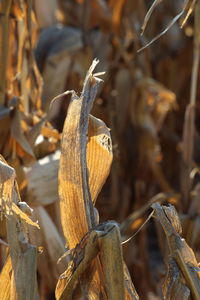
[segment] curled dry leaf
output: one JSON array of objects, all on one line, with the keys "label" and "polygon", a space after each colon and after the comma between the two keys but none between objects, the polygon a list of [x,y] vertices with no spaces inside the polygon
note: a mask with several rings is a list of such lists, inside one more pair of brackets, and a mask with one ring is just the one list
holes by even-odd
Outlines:
[{"label": "curled dry leaf", "polygon": [[84,271],[90,266],[91,262],[97,255],[99,250],[98,243],[98,234],[96,231],[92,231],[87,238],[86,240],[85,238],[86,243],[83,244],[83,246],[81,242],[76,248],[75,251],[75,255],[71,265],[69,267],[62,275],[59,280],[57,284],[56,291],[56,299],[63,300],[68,300],[72,299],[73,290],[78,278],[80,278]]},{"label": "curled dry leaf", "polygon": [[[89,115],[90,111],[97,92],[97,86],[101,80],[96,77],[92,73],[98,61],[93,61],[86,77],[80,98],[73,91],[71,100],[64,126],[61,147],[61,155],[59,171],[59,188],[61,220],[64,234],[70,249],[74,248],[88,231],[94,227],[96,223],[94,209],[92,201],[95,202],[97,196],[108,175],[112,159],[112,152],[111,141],[109,131],[103,122],[93,117],[90,117],[90,126],[88,131]],[[89,299],[98,299],[101,293],[105,294],[101,285],[100,277],[102,273],[102,269],[98,257],[92,269],[90,267],[90,278],[84,279],[84,274],[81,279],[85,286],[84,290],[88,290],[88,295]],[[57,293],[62,295],[62,286]],[[97,267],[98,272],[94,273]]]},{"label": "curled dry leaf", "polygon": [[24,221],[27,222],[25,223],[33,226],[39,229],[40,229],[39,225],[35,222],[30,219],[27,214],[20,209],[15,203],[12,203],[12,208],[11,206],[12,211]]},{"label": "curled dry leaf", "polygon": [[87,163],[89,175],[89,184],[92,200],[95,204],[96,199],[104,184],[109,174],[113,156],[112,151],[112,143],[109,130],[103,121],[94,117],[94,116],[90,115],[89,120],[88,136],[87,151]]},{"label": "curled dry leaf", "polygon": [[62,140],[60,166],[59,171],[59,193],[60,199],[61,217],[64,233],[70,249],[72,250],[72,261],[68,270],[62,274],[58,282],[56,290],[56,298],[60,300],[69,299],[75,296],[74,292],[78,292],[80,288],[83,297],[87,299],[124,299],[128,299],[134,295],[132,299],[137,299],[133,285],[126,283],[126,293],[125,290],[125,277],[127,282],[129,279],[128,274],[124,270],[119,229],[117,223],[109,222],[98,225],[94,217],[94,209],[93,205],[109,173],[110,167],[112,160],[112,149],[109,131],[105,124],[100,120],[89,115],[96,93],[96,88],[98,83],[98,79],[92,72],[97,62],[94,61],[86,76],[82,93],[79,97],[73,92],[64,127]]},{"label": "curled dry leaf", "polygon": [[[112,147],[109,129],[106,126],[104,122],[90,115],[89,120],[88,138],[87,147],[87,162],[89,173],[89,182],[91,195],[94,203],[109,173],[110,168],[112,160]],[[58,149],[56,152],[41,159],[36,162],[29,168],[25,169],[26,173],[26,177],[28,182],[28,193],[27,198],[29,203],[34,206],[39,204],[40,205],[47,205],[57,201],[58,199],[58,182],[57,178],[60,156],[60,152]],[[49,188],[47,190],[46,186],[47,182],[49,184]]]},{"label": "curled dry leaf", "polygon": [[[101,299],[112,299],[121,300],[125,299],[127,300],[131,299],[134,300],[139,299],[131,280],[127,269],[123,261],[119,229],[118,225],[114,221],[110,221],[98,225],[90,232],[85,237],[72,252],[73,259],[67,271],[63,273],[59,280],[56,291],[56,299],[64,300],[73,299],[73,290],[77,281],[82,275],[91,265],[93,259],[97,257],[98,253],[100,254],[104,277],[104,281],[106,288],[106,296],[101,295]],[[96,296],[91,299],[96,299],[98,291],[96,289]]]},{"label": "curled dry leaf", "polygon": [[88,132],[87,159],[87,166],[86,163],[86,150],[88,122],[89,114],[97,89],[97,85],[100,80],[92,76],[92,70],[89,70],[85,81],[83,91],[80,97],[73,93],[67,116],[65,122],[62,140],[60,165],[59,172],[59,190],[61,213],[61,218],[65,237],[68,242],[70,248],[74,248],[78,244],[80,240],[87,232],[91,226],[95,224],[92,200],[95,200],[109,172],[112,159],[111,143],[109,131],[103,122],[93,117],[90,117],[90,127]]},{"label": "curled dry leaf", "polygon": [[0,186],[1,192],[0,205],[2,213],[9,215],[14,213],[14,214],[20,218],[28,224],[29,224],[38,228],[39,230],[39,225],[31,220],[28,215],[24,212],[17,206],[18,202],[15,203],[13,200],[14,199],[12,194],[13,192],[13,188],[14,186],[16,194],[19,196],[17,185],[15,179],[16,175],[14,169],[8,165],[1,155],[0,157]]}]

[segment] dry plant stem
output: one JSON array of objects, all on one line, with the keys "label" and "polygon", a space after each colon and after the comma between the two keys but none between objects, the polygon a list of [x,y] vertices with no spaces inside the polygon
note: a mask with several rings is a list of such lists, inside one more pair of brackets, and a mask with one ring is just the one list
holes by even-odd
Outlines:
[{"label": "dry plant stem", "polygon": [[196,97],[197,89],[198,73],[199,67],[200,45],[200,3],[198,0],[195,7],[195,17],[194,40],[194,50],[193,59],[192,76],[191,81],[190,100],[189,104],[186,109],[184,126],[183,137],[183,158],[185,166],[185,176],[183,186],[183,192],[185,203],[187,206],[191,186],[191,182],[190,173],[192,169],[193,153],[194,144],[195,122],[195,113]]},{"label": "dry plant stem", "polygon": [[10,167],[2,160],[0,162],[0,181],[1,207],[6,215],[6,221],[7,237],[10,249],[10,253],[12,266],[12,276],[10,294],[11,292],[11,299],[20,300],[35,300],[37,296],[36,265],[37,267],[37,251],[36,247],[28,243],[27,234],[27,225],[25,221],[20,217],[20,209],[16,208],[18,203],[20,202],[20,198],[17,185],[15,178],[15,171]]},{"label": "dry plant stem", "polygon": [[2,11],[0,11],[0,21],[2,29],[1,36],[1,43],[0,50],[1,48],[0,55],[0,104],[5,104],[6,82],[6,78],[7,64],[9,49],[8,51],[9,39],[9,17],[12,0],[3,0],[1,4],[0,8],[2,8]]},{"label": "dry plant stem", "polygon": [[162,226],[167,238],[168,245],[170,250],[170,255],[176,262],[179,268],[182,273],[188,287],[189,287],[194,299],[199,299],[200,291],[200,276],[197,270],[198,264],[193,251],[187,244],[183,238],[179,234],[181,231],[180,222],[176,214],[175,210],[172,206],[168,207],[164,207],[157,203],[153,203],[152,207],[155,211],[155,216]]},{"label": "dry plant stem", "polygon": [[101,248],[100,256],[104,274],[106,289],[107,295],[109,300],[113,300],[117,299],[121,300],[125,300],[125,294],[124,277],[123,262],[120,235],[119,229],[117,225],[108,223],[106,230],[107,234],[101,239],[101,243],[100,250]]},{"label": "dry plant stem", "polygon": [[[94,69],[98,62],[97,60],[94,60],[86,76],[84,83],[83,90],[79,98],[74,91],[72,97],[65,122],[63,132],[61,148],[61,155],[59,171],[59,186],[60,208],[62,225],[64,234],[70,249],[76,248],[76,246],[87,232],[94,227],[96,223],[94,213],[94,209],[90,192],[86,159],[87,134],[88,128],[89,114],[91,109],[97,92],[97,88],[101,80],[92,74]],[[100,279],[102,272],[99,260],[97,259],[94,266],[89,271],[90,277],[83,275],[80,282],[83,294],[87,293],[88,299],[98,299],[100,293],[104,294]]]},{"label": "dry plant stem", "polygon": [[177,263],[185,278],[192,292],[194,299],[199,299],[200,292],[199,285],[196,285],[195,282],[196,280],[200,281],[199,280],[198,276],[194,276],[197,275],[193,272],[190,272],[190,270],[188,266],[186,264],[184,260],[180,251],[181,250],[177,250],[175,253],[175,258]]},{"label": "dry plant stem", "polygon": [[191,106],[195,106],[196,102],[197,84],[198,76],[199,64],[200,46],[200,3],[198,0],[195,7],[195,19],[194,38],[194,56],[193,61],[192,76],[191,85],[190,100],[190,104]]},{"label": "dry plant stem", "polygon": [[91,233],[83,250],[84,254],[84,256],[81,262],[80,263],[73,272],[69,279],[65,280],[64,279],[69,276],[68,275],[68,271],[67,269],[66,274],[62,274],[58,282],[56,289],[56,299],[63,300],[71,300],[74,288],[76,282],[81,276],[84,272],[91,264],[92,260],[97,256],[99,250],[98,243],[98,237],[97,233],[94,231]]},{"label": "dry plant stem", "polygon": [[[110,222],[96,226],[93,203],[108,174],[112,158],[112,149],[109,135],[103,122],[90,116],[90,127],[88,131],[89,114],[95,97],[97,92],[97,87],[100,80],[95,76],[99,75],[92,73],[98,61],[94,60],[86,76],[86,77],[80,98],[73,92],[64,127],[61,148],[61,156],[59,174],[59,188],[61,215],[63,230],[70,249],[75,248],[73,251],[72,266],[71,271],[67,270],[59,280],[56,289],[56,299],[71,299],[78,279],[81,288],[82,296],[88,299],[108,299],[125,300],[125,295],[123,262],[120,238],[118,226],[114,223]],[[99,173],[101,166],[95,160],[94,154],[92,150],[99,156],[101,151],[103,159],[99,158],[103,163],[107,162],[108,166],[105,166],[102,171],[103,177]],[[86,154],[87,144],[88,142],[87,161],[86,163]],[[98,170],[94,170],[95,163]],[[91,146],[96,143],[96,148]],[[93,177],[97,176],[98,180]]]},{"label": "dry plant stem", "polygon": [[[79,252],[79,256],[82,256],[82,260],[78,262],[78,264],[76,267],[76,258],[74,261],[75,264],[73,272],[68,281],[64,280],[68,275],[68,271],[61,276],[58,283],[56,291],[56,299],[63,300],[68,300],[72,299],[73,289],[76,282],[82,275],[85,271],[91,264],[93,259],[100,253],[101,263],[102,263],[107,295],[109,300],[114,300],[137,299],[137,293],[136,293],[128,275],[128,272],[124,269],[121,246],[119,229],[117,224],[113,222],[106,222],[108,223],[101,224],[94,230],[90,233],[84,246],[81,250],[81,255]],[[129,290],[126,291],[127,295],[125,299],[125,278],[127,282],[126,283],[129,287]],[[65,285],[62,289],[62,293],[60,293],[60,285]],[[124,278],[124,273],[126,274]]]}]

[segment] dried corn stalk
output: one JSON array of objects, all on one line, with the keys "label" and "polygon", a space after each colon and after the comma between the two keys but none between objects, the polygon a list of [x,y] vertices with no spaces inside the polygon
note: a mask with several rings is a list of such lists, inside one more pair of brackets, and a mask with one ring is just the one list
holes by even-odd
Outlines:
[{"label": "dried corn stalk", "polygon": [[[30,224],[39,228],[38,224],[35,223],[26,215],[31,213],[31,210],[26,203],[21,202],[15,177],[15,173],[14,169],[7,165],[1,156],[0,165],[0,193],[1,197],[0,202],[1,213],[4,218],[3,221],[6,222],[7,237],[10,253],[1,275],[1,281],[2,287],[0,292],[2,296],[1,299],[8,298],[10,294],[10,299],[23,300],[35,300],[37,297],[37,283],[36,279],[37,257],[37,248],[29,243],[27,233],[27,224]],[[11,265],[9,260],[11,256]],[[7,275],[11,272],[11,276]],[[12,263],[12,269],[10,268]]]},{"label": "dried corn stalk", "polygon": [[[56,298],[60,300],[69,299],[78,295],[80,291],[83,296],[87,299],[125,299],[125,283],[120,236],[118,227],[109,222],[98,226],[98,217],[95,213],[93,205],[109,173],[110,167],[112,160],[112,146],[109,131],[103,122],[89,115],[97,90],[100,80],[92,73],[98,61],[94,60],[86,76],[82,93],[79,98],[73,91],[63,131],[61,150],[61,155],[59,173],[59,189],[61,218],[64,234],[72,254],[72,265],[59,279],[56,290]],[[131,294],[134,294],[134,289],[130,283],[126,291],[126,299],[131,299]],[[126,283],[129,282],[127,272],[125,272],[126,276]],[[78,287],[73,295],[74,286]]]},{"label": "dried corn stalk", "polygon": [[[96,77],[92,73],[98,61],[94,61],[85,79],[83,90],[79,98],[73,91],[72,98],[69,108],[63,131],[61,150],[61,155],[59,173],[59,185],[60,207],[62,225],[64,234],[70,249],[74,249],[88,231],[92,229],[97,223],[97,221],[92,201],[96,199],[97,195],[109,172],[112,159],[111,145],[109,131],[103,123],[94,118],[91,118],[92,125],[90,129],[91,136],[88,136],[88,150],[91,146],[93,152],[87,160],[91,162],[91,168],[86,162],[86,153],[87,137],[89,113],[96,95],[98,86],[101,80]],[[92,289],[92,294],[96,295],[97,299],[102,287],[100,289],[100,282],[99,273],[96,273],[96,279],[94,276],[94,286]],[[101,160],[104,167],[103,171],[96,168],[96,161]],[[97,137],[95,142],[95,137],[97,133],[101,133]],[[88,293],[90,292],[89,287],[89,279],[88,282]],[[99,269],[100,267],[99,260],[97,263]],[[102,135],[102,129],[106,132]],[[90,185],[92,188],[90,194]],[[97,150],[95,153],[95,147]]]},{"label": "dried corn stalk", "polygon": [[[59,191],[61,212],[61,216],[65,237],[68,242],[70,249],[74,248],[80,240],[96,223],[92,201],[95,200],[100,189],[105,181],[109,171],[112,159],[111,144],[109,132],[103,122],[94,118],[90,118],[91,125],[89,134],[92,134],[87,137],[89,113],[97,91],[97,87],[101,80],[93,76],[92,72],[98,61],[94,61],[88,73],[85,81],[83,90],[79,98],[73,91],[72,98],[63,130],[59,176]],[[87,138],[88,142],[87,150],[90,155],[87,159],[88,166],[86,162],[86,152]],[[95,165],[100,161],[98,165],[102,167],[100,171]],[[92,193],[90,193],[90,186],[92,186]]]},{"label": "dried corn stalk", "polygon": [[165,282],[163,286],[163,290],[164,296],[166,300],[175,299],[191,299],[192,296],[195,300],[199,299],[200,291],[200,272],[196,258],[193,251],[186,242],[180,235],[182,231],[181,225],[177,214],[173,206],[166,207],[156,203],[151,206],[155,211],[156,218],[162,226],[166,236],[170,252],[170,258],[168,268],[168,273],[166,277]]}]

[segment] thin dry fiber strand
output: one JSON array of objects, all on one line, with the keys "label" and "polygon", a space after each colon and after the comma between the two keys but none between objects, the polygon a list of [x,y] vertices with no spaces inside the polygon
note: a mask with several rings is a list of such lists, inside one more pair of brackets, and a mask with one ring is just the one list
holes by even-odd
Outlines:
[{"label": "thin dry fiber strand", "polygon": [[[157,40],[167,32],[181,17],[187,10],[187,9],[190,10],[190,7],[193,7],[193,3],[188,9],[188,5],[190,0],[185,0],[183,7],[183,8],[178,15],[175,16],[164,30],[153,38],[151,41],[144,46],[137,50],[138,54],[140,52],[149,46]],[[152,5],[148,12],[147,13],[145,17],[144,22],[142,26],[142,34],[143,34],[146,27],[149,19],[152,13],[155,8],[161,1],[159,1],[155,0]]]}]

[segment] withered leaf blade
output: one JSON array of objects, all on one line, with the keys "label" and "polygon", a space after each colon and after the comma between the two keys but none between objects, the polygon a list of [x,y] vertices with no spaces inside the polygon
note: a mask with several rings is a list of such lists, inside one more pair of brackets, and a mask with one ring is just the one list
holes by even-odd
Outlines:
[{"label": "withered leaf blade", "polygon": [[[200,274],[198,264],[196,258],[192,249],[188,245],[185,240],[181,237],[177,231],[181,232],[180,225],[179,223],[177,227],[177,215],[175,210],[173,206],[167,207],[167,208],[157,203],[153,203],[152,207],[155,211],[156,218],[161,224],[166,235],[168,244],[170,251],[170,255],[174,265],[178,265],[178,268],[169,268],[170,271],[176,270],[171,276],[175,276],[179,276],[179,287],[182,291],[180,289],[180,295],[184,295],[186,292],[185,296],[188,294],[187,289],[183,286],[183,282],[185,282],[191,293],[194,299],[199,299],[200,291]],[[171,293],[171,285],[168,274],[165,282],[164,289],[164,294]],[[170,283],[167,288],[166,283],[168,282]],[[173,217],[175,220],[172,221]]]},{"label": "withered leaf blade", "polygon": [[20,218],[28,224],[29,224],[38,228],[39,230],[39,225],[35,222],[31,220],[27,214],[20,209],[21,208],[17,206],[17,201],[13,203],[13,198],[12,192],[13,194],[13,187],[15,190],[15,194],[16,192],[19,198],[19,194],[17,186],[15,179],[16,175],[15,174],[15,170],[6,163],[6,162],[1,155],[0,157],[0,196],[1,194],[0,201],[0,206],[5,214],[14,214]]},{"label": "withered leaf blade", "polygon": [[[37,254],[37,250],[35,246],[31,245],[28,241],[26,224],[21,217],[20,218],[21,213],[20,209],[16,209],[17,213],[11,207],[17,207],[17,203],[21,202],[15,177],[15,173],[14,169],[7,165],[4,159],[1,156],[0,161],[0,193],[2,200],[3,205],[1,205],[2,210],[7,217],[6,220],[7,238],[10,249],[10,253],[12,266],[12,271],[11,298],[18,300],[35,300],[37,296],[36,266],[37,264],[36,260]],[[31,285],[27,284],[27,282],[31,282]]]},{"label": "withered leaf blade", "polygon": [[87,221],[87,216],[85,210],[85,206],[83,192],[82,172],[81,165],[81,148],[80,133],[80,123],[81,103],[82,99],[81,99],[74,93],[69,107],[67,116],[65,122],[63,133],[61,149],[61,154],[59,172],[59,188],[60,206],[61,218],[63,229],[64,234],[70,248],[74,248],[79,241],[89,229]]},{"label": "withered leaf blade", "polygon": [[109,129],[107,127],[103,121],[94,117],[94,116],[90,115],[89,120],[88,136],[87,151],[87,162],[89,177],[89,183],[90,191],[93,203],[95,202],[97,197],[103,186],[109,174],[112,162],[113,155],[112,152],[112,143]]},{"label": "withered leaf blade", "polygon": [[180,272],[176,263],[172,258],[170,261],[169,259],[168,270],[165,280],[162,287],[164,298],[165,300],[176,299],[181,299],[188,300],[191,294],[189,289],[188,288],[185,284],[181,276]]},{"label": "withered leaf blade", "polygon": [[78,278],[80,278],[83,272],[90,266],[93,259],[97,256],[99,248],[98,245],[98,236],[96,232],[92,231],[89,236],[87,240],[87,241],[83,247],[79,249],[79,247],[76,249],[80,251],[79,256],[81,255],[82,257],[81,263],[77,261],[80,260],[78,256],[74,259],[74,266],[72,271],[70,273],[70,268],[65,272],[63,273],[58,282],[56,289],[56,299],[63,300],[68,300],[72,299],[73,290]]},{"label": "withered leaf blade", "polygon": [[[64,234],[70,248],[74,248],[88,231],[91,228],[95,225],[94,212],[89,186],[87,165],[86,160],[86,154],[87,136],[89,113],[92,107],[93,102],[97,92],[97,87],[100,80],[93,76],[92,73],[98,61],[94,61],[86,76],[81,97],[78,97],[74,92],[68,109],[68,113],[65,122],[63,132],[61,148],[61,155],[59,173],[59,188],[60,204],[61,218]],[[97,193],[97,187],[93,190]],[[91,146],[93,144],[91,138]]]},{"label": "withered leaf blade", "polygon": [[[92,74],[98,61],[94,60],[86,76],[86,77],[80,98],[73,92],[64,126],[61,147],[61,155],[59,173],[59,190],[61,218],[64,234],[70,249],[74,249],[87,232],[95,226],[96,222],[94,214],[94,209],[92,199],[94,202],[109,172],[110,165],[112,160],[111,142],[108,130],[103,122],[92,117],[90,120],[90,129],[88,133],[89,114],[97,92],[97,88],[101,80]],[[100,262],[97,258],[89,271],[90,277],[82,275],[81,280],[84,286],[84,291],[87,291],[89,299],[99,299],[101,293],[105,293],[101,284],[100,277],[102,273]],[[59,281],[57,294],[62,295],[64,286]],[[104,170],[96,170],[101,166],[97,162],[99,155],[102,156],[102,163]],[[88,138],[88,145],[87,154],[86,156],[87,140]],[[96,156],[94,156],[94,151],[96,151]],[[97,164],[95,167],[95,161]]]},{"label": "withered leaf blade", "polygon": [[20,209],[15,203],[12,203],[12,208],[11,206],[12,211],[24,221],[27,222],[25,223],[33,226],[37,228],[38,229],[40,229],[39,225],[35,222],[30,219],[27,214]]}]

